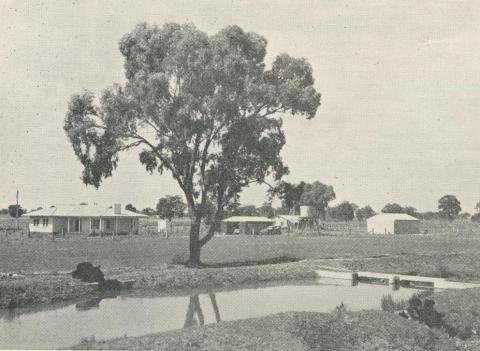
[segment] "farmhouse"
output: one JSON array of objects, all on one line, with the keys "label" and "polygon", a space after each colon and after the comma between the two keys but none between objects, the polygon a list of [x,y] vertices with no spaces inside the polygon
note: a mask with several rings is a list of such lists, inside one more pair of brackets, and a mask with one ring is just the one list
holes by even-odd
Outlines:
[{"label": "farmhouse", "polygon": [[412,216],[406,214],[400,213],[382,213],[371,217],[367,219],[367,224],[368,232],[372,234],[413,234],[420,233],[420,221],[416,218]]},{"label": "farmhouse", "polygon": [[221,227],[221,232],[228,234],[234,234],[237,228],[239,234],[249,234],[254,235],[259,234],[261,230],[265,228],[274,224],[274,220],[265,217],[253,216],[235,216],[222,220]]},{"label": "farmhouse", "polygon": [[77,233],[100,234],[138,234],[139,224],[139,218],[147,216],[122,209],[120,203],[113,206],[83,205],[56,205],[43,209],[31,212],[27,215],[30,217],[29,232],[52,233]]}]

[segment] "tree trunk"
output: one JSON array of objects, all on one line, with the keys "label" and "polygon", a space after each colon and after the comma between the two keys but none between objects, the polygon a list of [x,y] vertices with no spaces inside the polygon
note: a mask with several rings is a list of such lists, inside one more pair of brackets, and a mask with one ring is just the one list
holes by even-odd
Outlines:
[{"label": "tree trunk", "polygon": [[201,247],[200,240],[200,229],[201,217],[195,214],[194,219],[191,225],[190,232],[190,243],[189,247],[190,251],[189,261],[189,265],[195,267],[201,265],[200,254]]}]

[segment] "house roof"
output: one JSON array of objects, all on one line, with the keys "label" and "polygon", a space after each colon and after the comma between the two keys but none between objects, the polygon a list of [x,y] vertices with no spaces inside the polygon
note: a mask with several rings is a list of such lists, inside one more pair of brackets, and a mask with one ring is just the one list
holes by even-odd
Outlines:
[{"label": "house roof", "polygon": [[266,217],[256,216],[233,216],[226,219],[222,220],[222,222],[253,222],[257,223],[264,222],[272,223],[275,221],[272,219],[270,219]]},{"label": "house roof", "polygon": [[122,209],[120,214],[114,214],[114,210],[113,206],[85,205],[54,205],[50,207],[28,213],[27,216],[32,217],[102,217],[126,217],[133,218],[148,217],[145,215]]},{"label": "house roof", "polygon": [[418,221],[419,219],[404,213],[381,213],[367,219],[367,221],[370,220],[413,220]]}]

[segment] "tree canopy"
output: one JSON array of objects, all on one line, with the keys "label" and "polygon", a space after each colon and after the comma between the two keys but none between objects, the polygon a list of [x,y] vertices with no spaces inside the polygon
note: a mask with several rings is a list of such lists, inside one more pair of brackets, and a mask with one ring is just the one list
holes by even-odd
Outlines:
[{"label": "tree canopy", "polygon": [[470,220],[473,222],[478,223],[480,223],[480,212],[477,213],[471,216]]},{"label": "tree canopy", "polygon": [[170,220],[175,217],[183,217],[185,213],[186,205],[183,200],[182,197],[177,195],[173,196],[168,196],[160,198],[156,206],[157,212],[160,217],[161,218]]},{"label": "tree canopy", "polygon": [[329,208],[328,212],[330,216],[334,219],[340,220],[345,222],[350,221],[354,219],[355,210],[357,206],[347,201],[345,201],[334,207],[330,208]]},{"label": "tree canopy", "polygon": [[280,151],[285,143],[280,114],[298,115],[310,119],[314,117],[320,104],[320,95],[314,87],[312,68],[305,59],[282,54],[275,58],[269,69],[264,62],[267,43],[266,39],[255,33],[244,32],[239,26],[230,26],[211,36],[199,30],[192,24],[182,25],[170,23],[162,27],[141,23],[121,39],[119,47],[124,59],[126,82],[124,86],[116,84],[105,90],[96,104],[93,93],[87,91],[71,96],[64,124],[64,128],[75,153],[83,166],[82,182],[99,187],[103,179],[111,176],[118,165],[120,152],[140,147],[139,160],[149,173],[169,171],[183,192],[190,212],[194,219],[190,233],[190,263],[197,266],[200,262],[200,250],[213,236],[213,225],[205,237],[200,238],[200,223],[206,212],[208,200],[215,206],[217,217],[229,203],[236,200],[242,188],[252,183],[263,183],[267,178],[278,182],[288,171],[280,156]]},{"label": "tree canopy", "polygon": [[367,219],[375,215],[376,213],[371,207],[367,205],[367,206],[360,208],[356,210],[355,215],[358,221],[362,221]]},{"label": "tree canopy", "polygon": [[317,213],[320,217],[325,218],[326,211],[329,202],[335,199],[336,197],[333,187],[324,184],[318,181],[316,181],[311,184],[305,184],[301,197],[300,202],[301,205],[306,205],[315,207]]},{"label": "tree canopy", "polygon": [[457,199],[455,195],[444,195],[439,201],[438,209],[442,217],[447,219],[451,221],[457,217],[461,211],[461,204],[459,200]]},{"label": "tree canopy", "polygon": [[302,181],[298,184],[289,183],[289,182],[282,181],[278,186],[270,190],[271,195],[277,195],[282,202],[282,207],[286,208],[291,212],[297,212],[298,208],[297,208],[301,200],[302,195],[304,191],[306,183]]},{"label": "tree canopy", "polygon": [[[12,217],[16,218],[18,213],[18,218],[19,217],[26,213],[26,210],[24,209],[19,205],[13,204],[15,205],[9,205],[8,210],[9,215]],[[18,208],[18,212],[17,211],[17,206]]]},{"label": "tree canopy", "polygon": [[396,203],[387,203],[381,211],[383,213],[404,213],[404,210],[402,206]]},{"label": "tree canopy", "polygon": [[137,210],[135,206],[134,206],[130,203],[129,205],[128,203],[125,207],[126,210],[134,212],[137,212]]}]

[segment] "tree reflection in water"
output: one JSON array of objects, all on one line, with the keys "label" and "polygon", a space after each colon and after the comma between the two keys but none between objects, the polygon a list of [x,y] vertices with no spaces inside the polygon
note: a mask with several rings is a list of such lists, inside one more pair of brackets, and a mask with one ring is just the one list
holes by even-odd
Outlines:
[{"label": "tree reflection in water", "polygon": [[[201,325],[202,327],[205,323],[204,315],[200,305],[199,295],[197,294],[190,296],[189,303],[184,324],[184,328]],[[215,316],[216,322],[220,322],[221,320],[220,314],[215,294],[213,292],[209,292],[209,296],[212,304]]]}]

